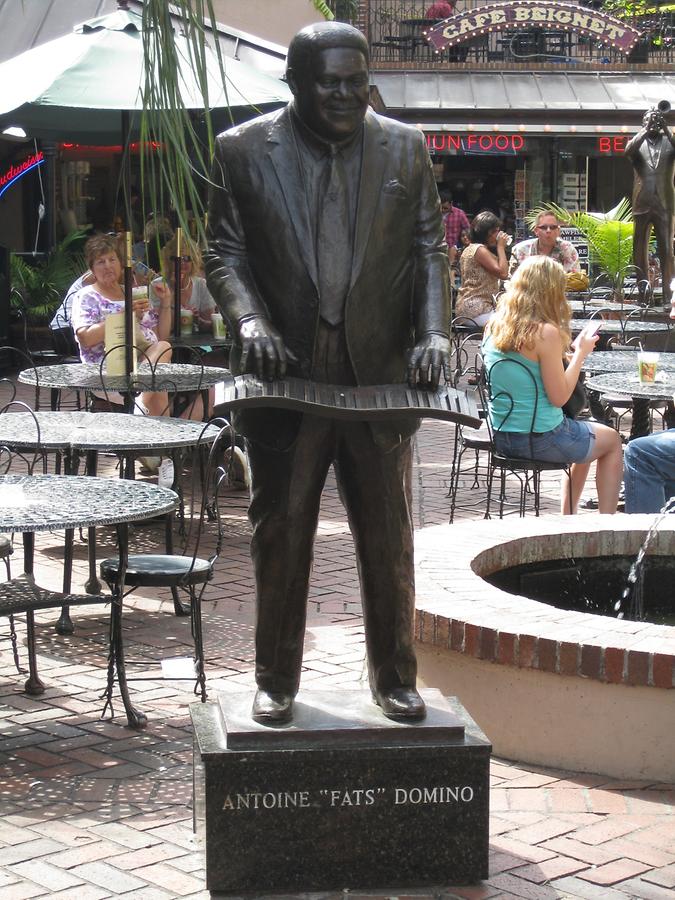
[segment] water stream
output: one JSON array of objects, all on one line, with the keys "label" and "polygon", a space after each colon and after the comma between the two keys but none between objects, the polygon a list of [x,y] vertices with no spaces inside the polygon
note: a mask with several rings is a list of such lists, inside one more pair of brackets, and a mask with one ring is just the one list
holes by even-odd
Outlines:
[{"label": "water stream", "polygon": [[659,513],[649,530],[635,559],[628,574],[627,584],[620,599],[613,605],[619,619],[627,618],[633,621],[643,621],[645,617],[643,589],[643,570],[644,560],[650,544],[658,530],[659,525],[667,515],[675,509],[675,497],[671,497]]}]

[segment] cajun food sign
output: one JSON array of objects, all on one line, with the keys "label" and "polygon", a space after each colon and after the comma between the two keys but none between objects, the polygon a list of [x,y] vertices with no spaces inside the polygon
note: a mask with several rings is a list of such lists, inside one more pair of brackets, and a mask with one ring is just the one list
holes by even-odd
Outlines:
[{"label": "cajun food sign", "polygon": [[438,52],[490,32],[525,29],[539,29],[569,31],[589,36],[626,54],[632,49],[641,33],[620,20],[596,10],[551,0],[511,0],[507,2],[491,3],[465,11],[446,19],[424,32],[428,41]]}]

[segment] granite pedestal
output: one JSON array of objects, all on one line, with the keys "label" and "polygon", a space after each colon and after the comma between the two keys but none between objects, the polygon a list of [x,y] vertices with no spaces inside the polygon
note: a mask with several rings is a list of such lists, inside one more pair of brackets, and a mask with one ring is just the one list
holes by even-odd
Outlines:
[{"label": "granite pedestal", "polygon": [[296,699],[294,719],[291,725],[274,728],[259,725],[250,719],[250,694],[221,695],[219,701],[190,706],[194,729],[194,779],[195,829],[205,845],[208,889],[228,894],[305,892],[338,889],[411,888],[433,885],[470,884],[488,876],[489,742],[456,701],[446,701],[437,690],[422,691],[429,712],[424,722],[406,725],[387,720],[365,691],[302,691]]}]

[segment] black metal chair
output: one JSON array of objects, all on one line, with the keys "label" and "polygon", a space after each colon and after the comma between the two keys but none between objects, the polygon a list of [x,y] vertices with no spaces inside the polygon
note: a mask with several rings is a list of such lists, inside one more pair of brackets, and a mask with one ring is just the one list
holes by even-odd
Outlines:
[{"label": "black metal chair", "polygon": [[[138,588],[166,588],[183,591],[189,598],[192,637],[194,642],[195,682],[194,691],[204,703],[207,699],[201,613],[202,597],[206,586],[213,576],[214,566],[222,548],[223,530],[219,513],[219,493],[227,478],[227,474],[220,462],[226,441],[234,447],[234,431],[225,419],[216,419],[209,424],[220,427],[219,434],[210,447],[205,479],[201,485],[199,511],[195,516],[194,501],[190,524],[182,554],[135,554],[129,556],[125,570],[121,572],[118,558],[105,559],[100,564],[100,573],[113,595],[113,602],[121,604],[125,596]],[[206,559],[199,554],[206,523],[212,517],[216,522],[216,543],[214,552]],[[197,496],[200,481],[198,473],[193,469],[193,502]]]},{"label": "black metal chair", "polygon": [[[469,508],[473,510],[484,501],[474,493],[480,488],[481,475],[487,481],[489,474],[489,455],[493,448],[492,441],[486,424],[478,430],[468,429],[458,423],[455,432],[455,440],[453,461],[451,471],[449,488],[447,496],[450,500],[450,508],[449,521],[451,525],[454,521],[455,513],[461,507],[457,503],[463,477],[472,480],[468,488],[472,493],[473,500],[468,503],[462,503],[461,508]],[[470,466],[464,468],[464,461],[466,453],[473,454]],[[482,455],[485,456],[485,464],[481,463]]]},{"label": "black metal chair", "polygon": [[[490,453],[485,518],[490,518],[494,473],[500,472],[499,517],[503,518],[506,495],[506,481],[508,473],[515,475],[519,485],[519,495],[518,512],[521,517],[526,514],[527,493],[533,495],[535,516],[539,516],[541,495],[541,476],[543,472],[560,471],[570,478],[570,465],[566,463],[545,462],[535,458],[533,450],[528,458],[505,457],[496,450],[495,435],[502,431],[508,431],[508,423],[516,405],[516,398],[505,388],[495,384],[495,372],[505,373],[508,366],[518,367],[517,372],[531,383],[534,395],[534,402],[530,420],[530,433],[534,433],[539,401],[539,391],[533,375],[526,365],[517,360],[506,358],[493,363],[489,370],[484,366],[479,370],[478,387],[482,406],[487,412],[486,418],[488,433],[490,437]],[[495,428],[490,411],[495,401],[502,401],[506,406],[506,413]]]},{"label": "black metal chair", "polygon": [[457,316],[452,319],[450,326],[451,354],[451,372],[450,381],[453,387],[456,387],[461,377],[467,374],[476,375],[475,366],[471,367],[471,360],[475,359],[481,345],[484,331],[484,326],[479,325],[474,319],[466,316]]},{"label": "black metal chair", "polygon": [[[11,572],[10,557],[13,552],[13,547],[11,539],[3,535],[0,538],[0,558],[4,562],[6,570],[7,582],[11,582]],[[8,618],[10,631],[9,635],[15,667],[19,673],[23,672],[20,663],[18,652],[18,644],[14,618],[13,614],[9,614]]]}]

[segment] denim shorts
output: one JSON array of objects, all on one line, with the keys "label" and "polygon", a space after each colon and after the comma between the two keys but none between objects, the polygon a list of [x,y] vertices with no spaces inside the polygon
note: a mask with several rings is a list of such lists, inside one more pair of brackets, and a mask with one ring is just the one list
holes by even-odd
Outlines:
[{"label": "denim shorts", "polygon": [[595,435],[591,425],[584,421],[578,421],[564,416],[560,425],[550,431],[542,433],[495,432],[495,445],[499,455],[515,458],[530,458],[545,462],[562,463],[580,463],[589,462],[593,455]]}]

